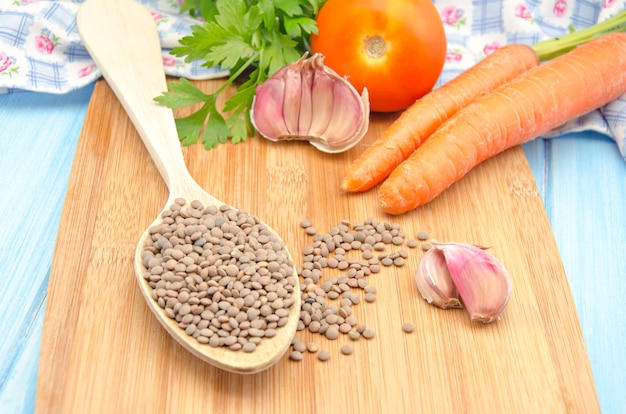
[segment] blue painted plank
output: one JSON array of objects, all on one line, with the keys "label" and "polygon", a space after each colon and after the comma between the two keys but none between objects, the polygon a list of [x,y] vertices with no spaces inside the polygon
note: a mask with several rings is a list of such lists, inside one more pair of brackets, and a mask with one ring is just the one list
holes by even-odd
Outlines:
[{"label": "blue painted plank", "polygon": [[626,163],[620,154],[614,141],[598,133],[579,133],[545,142],[548,165],[548,186],[546,206],[575,301],[591,363],[602,412],[606,414],[626,412],[626,314],[626,218]]},{"label": "blue painted plank", "polygon": [[537,186],[542,199],[545,201],[546,189],[546,176],[545,172],[546,162],[545,147],[546,149],[545,139],[539,138],[526,143],[522,146],[531,169]]},{"label": "blue painted plank", "polygon": [[0,345],[0,413],[29,413],[33,411],[46,293],[59,221],[77,142],[93,87],[92,85],[66,95],[50,95],[31,93],[20,93],[0,96],[0,175],[2,194],[0,205],[1,228],[3,236],[0,240],[0,291],[5,292],[0,297],[0,331],[3,335]]}]

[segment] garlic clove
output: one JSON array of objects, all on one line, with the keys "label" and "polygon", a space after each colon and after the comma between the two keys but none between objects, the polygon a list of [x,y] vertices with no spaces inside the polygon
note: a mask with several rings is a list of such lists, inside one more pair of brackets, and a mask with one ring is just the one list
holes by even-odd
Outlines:
[{"label": "garlic clove", "polygon": [[297,134],[300,135],[308,133],[311,128],[314,108],[312,92],[314,79],[314,71],[310,70],[305,70],[301,72],[301,82],[300,101],[298,119],[298,129]]},{"label": "garlic clove", "polygon": [[444,254],[440,249],[430,248],[424,255],[420,261],[416,274],[416,280],[418,289],[424,299],[429,303],[444,309],[449,308],[462,308],[459,298],[459,294],[454,284],[447,266]]},{"label": "garlic clove", "polygon": [[466,243],[440,243],[434,242],[432,248],[442,252],[450,275],[465,307],[469,313],[472,321],[487,323],[497,320],[509,301],[512,288],[510,276],[500,261],[481,247]]},{"label": "garlic clove", "polygon": [[311,117],[311,123],[308,135],[317,137],[321,137],[326,131],[332,119],[333,115],[334,98],[333,93],[333,79],[325,73],[322,67],[317,66],[314,71],[313,82],[311,93],[312,101],[312,107],[315,111],[315,116]]},{"label": "garlic clove", "polygon": [[[283,116],[288,132],[290,136],[297,136],[301,134],[300,127],[300,111],[302,96],[302,72],[297,66],[287,65],[284,69],[284,73],[281,74],[284,80],[283,87],[284,87],[283,108]],[[300,63],[302,59],[295,63]]]},{"label": "garlic clove", "polygon": [[289,133],[284,117],[283,107],[283,103],[285,84],[285,80],[279,76],[268,80],[257,87],[257,92],[254,99],[254,104],[264,108],[264,116],[256,119],[255,126],[256,129],[265,131],[264,133],[270,136],[281,136],[288,135]]},{"label": "garlic clove", "polygon": [[280,69],[265,82],[257,87],[250,114],[251,121],[260,135],[272,141],[291,140],[307,140],[319,150],[330,153],[342,152],[356,145],[369,129],[369,98],[366,90],[360,95],[349,82],[323,63],[324,56],[316,53],[308,59],[306,53],[301,59]]},{"label": "garlic clove", "polygon": [[[350,135],[346,134],[336,133],[334,127],[330,123],[324,135],[334,136],[334,139],[329,137],[321,141],[311,140],[310,143],[321,151],[328,153],[337,153],[346,151],[358,144],[367,132],[369,127],[369,97],[368,90],[365,88],[360,96],[363,110],[363,116],[361,119],[356,113],[354,117],[359,117],[361,123],[360,125],[360,129]],[[341,119],[335,111],[333,119]],[[342,137],[351,136],[348,138],[340,139]],[[339,125],[335,124],[335,128]]]}]

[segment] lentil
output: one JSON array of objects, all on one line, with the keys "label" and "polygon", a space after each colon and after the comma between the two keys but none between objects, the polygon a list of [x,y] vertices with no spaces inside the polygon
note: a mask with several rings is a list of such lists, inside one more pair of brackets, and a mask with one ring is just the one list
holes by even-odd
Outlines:
[{"label": "lentil", "polygon": [[304,352],[306,349],[306,345],[303,343],[299,341],[298,341],[294,343],[293,344],[293,349],[298,352]]},{"label": "lentil", "polygon": [[353,350],[353,346],[349,344],[346,344],[342,346],[341,349],[342,354],[347,355],[348,355],[352,354]]},{"label": "lentil", "polygon": [[355,330],[353,330],[348,333],[349,338],[353,340],[358,340],[361,336],[361,334],[357,331]]},{"label": "lentil", "polygon": [[317,343],[313,342],[309,342],[307,345],[307,350],[311,353],[316,353],[319,349]]},{"label": "lentil", "polygon": [[333,340],[337,339],[339,336],[339,331],[337,327],[333,325],[331,327],[330,325],[326,331],[325,330],[325,335],[328,339]]},{"label": "lentil", "polygon": [[330,352],[326,350],[320,350],[317,354],[317,358],[321,361],[328,361],[330,358]]},{"label": "lentil", "polygon": [[292,351],[289,356],[290,359],[296,361],[301,361],[303,358],[303,356],[301,352],[297,351]]},{"label": "lentil", "polygon": [[375,335],[374,331],[373,330],[368,328],[369,329],[365,329],[362,333],[362,336],[367,339],[372,339]]},{"label": "lentil", "polygon": [[402,326],[402,330],[407,333],[410,333],[414,331],[414,325],[410,323],[404,323]]},{"label": "lentil", "polygon": [[394,245],[400,245],[404,242],[404,238],[400,236],[394,236],[391,241]]}]

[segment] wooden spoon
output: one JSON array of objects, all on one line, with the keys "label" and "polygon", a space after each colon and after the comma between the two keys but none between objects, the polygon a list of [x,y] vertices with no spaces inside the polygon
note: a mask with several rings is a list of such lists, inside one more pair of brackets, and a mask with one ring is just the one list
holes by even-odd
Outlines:
[{"label": "wooden spoon", "polygon": [[[225,204],[206,192],[196,183],[187,170],[177,135],[173,114],[171,110],[156,103],[153,99],[167,90],[160,45],[155,21],[147,9],[133,0],[88,0],[79,9],[77,16],[78,29],[87,49],[125,109],[170,191],[164,211],[180,196],[188,201],[199,200],[206,206],[212,205],[219,206]],[[278,361],[288,349],[296,331],[300,312],[300,290],[295,272],[296,285],[292,294],[296,302],[291,306],[287,324],[277,329],[277,335],[271,338],[264,338],[255,351],[249,353],[201,344],[178,326],[176,321],[168,317],[151,295],[152,289],[142,276],[147,271],[140,257],[148,234],[147,229],[139,240],[135,255],[135,272],[142,293],[150,309],[170,335],[194,355],[215,366],[235,373],[254,373],[266,369]],[[162,220],[160,215],[151,225],[157,224]]]}]

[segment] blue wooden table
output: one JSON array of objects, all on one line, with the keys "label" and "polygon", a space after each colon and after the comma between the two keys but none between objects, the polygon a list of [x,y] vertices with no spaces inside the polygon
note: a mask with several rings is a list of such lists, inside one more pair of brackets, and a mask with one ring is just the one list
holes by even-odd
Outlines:
[{"label": "blue wooden table", "polygon": [[[64,95],[49,95],[26,92],[0,96],[0,335],[0,413],[30,413],[34,411],[39,356],[48,282],[62,207],[77,143],[93,87],[89,87]],[[582,327],[602,411],[607,414],[626,412],[626,164],[621,157],[614,142],[605,136],[593,133],[577,133],[551,140],[539,139],[523,145],[548,213],[571,287]]]}]

